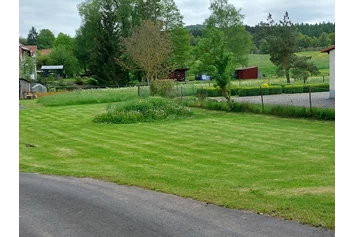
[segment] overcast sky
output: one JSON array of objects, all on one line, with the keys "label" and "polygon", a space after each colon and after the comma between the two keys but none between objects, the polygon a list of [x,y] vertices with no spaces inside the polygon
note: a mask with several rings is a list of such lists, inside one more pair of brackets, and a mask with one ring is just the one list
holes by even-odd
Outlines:
[{"label": "overcast sky", "polygon": [[[335,23],[335,0],[323,0],[319,1],[307,0],[229,0],[228,2],[234,5],[237,9],[241,8],[241,13],[245,16],[244,23],[251,26],[255,25],[262,21],[266,21],[269,12],[272,14],[274,20],[281,20],[287,10],[290,18],[293,23],[311,23],[330,22]],[[19,0],[19,35],[26,38],[29,31],[33,25],[38,31],[42,29],[48,29],[52,31],[56,37],[59,32],[71,35],[73,38],[75,35],[75,30],[79,28],[81,23],[81,19],[78,13],[77,5],[85,0]],[[208,8],[210,4],[210,0],[174,0],[184,18],[185,26],[189,25],[202,24],[205,19],[211,14]]]}]

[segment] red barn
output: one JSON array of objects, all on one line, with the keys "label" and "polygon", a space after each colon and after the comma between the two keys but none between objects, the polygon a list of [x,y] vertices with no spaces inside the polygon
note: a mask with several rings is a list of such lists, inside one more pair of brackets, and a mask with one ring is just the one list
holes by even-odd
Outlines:
[{"label": "red barn", "polygon": [[241,68],[235,69],[235,75],[236,79],[257,79],[258,77],[258,67],[256,66],[250,66],[252,67]]},{"label": "red barn", "polygon": [[172,72],[170,73],[168,77],[169,79],[173,79],[179,81],[185,81],[186,77],[186,71],[190,69],[188,68],[179,68],[181,69],[176,69]]}]

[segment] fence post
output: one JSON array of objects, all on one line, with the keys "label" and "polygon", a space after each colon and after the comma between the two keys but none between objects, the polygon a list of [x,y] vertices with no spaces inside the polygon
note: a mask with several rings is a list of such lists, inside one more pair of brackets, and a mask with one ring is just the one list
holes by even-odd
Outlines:
[{"label": "fence post", "polygon": [[263,99],[262,86],[260,86],[260,91],[262,106],[262,113],[264,113],[264,104]]},{"label": "fence post", "polygon": [[309,97],[310,109],[312,109],[311,95],[311,86],[309,86]]},{"label": "fence post", "polygon": [[138,85],[138,97],[140,97],[140,85]]},{"label": "fence post", "polygon": [[182,88],[182,84],[180,87],[180,93],[181,105],[183,105],[183,99]]}]

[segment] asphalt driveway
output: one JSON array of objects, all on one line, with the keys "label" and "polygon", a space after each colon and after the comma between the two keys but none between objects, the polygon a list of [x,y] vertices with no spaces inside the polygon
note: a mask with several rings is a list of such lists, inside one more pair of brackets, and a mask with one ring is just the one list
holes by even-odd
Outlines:
[{"label": "asphalt driveway", "polygon": [[325,237],[336,236],[334,231],[309,226],[290,221],[281,220],[267,215],[261,215],[246,211],[225,208],[169,194],[133,187],[104,182],[92,179],[42,175],[25,173],[19,173],[19,236],[30,237],[54,236],[59,237],[96,237],[100,236],[109,237],[185,237],[286,237]]},{"label": "asphalt driveway", "polygon": [[[335,108],[335,98],[329,98],[329,92],[315,92],[311,94],[311,98],[308,93],[284,94],[270,95],[266,95],[262,96],[264,104],[273,105],[289,105],[307,107],[329,108]],[[232,97],[232,100],[236,102],[244,102],[258,104],[262,104],[261,96],[248,96],[244,97]],[[210,98],[215,99],[219,101],[225,101],[225,98],[218,97],[220,98]]]}]

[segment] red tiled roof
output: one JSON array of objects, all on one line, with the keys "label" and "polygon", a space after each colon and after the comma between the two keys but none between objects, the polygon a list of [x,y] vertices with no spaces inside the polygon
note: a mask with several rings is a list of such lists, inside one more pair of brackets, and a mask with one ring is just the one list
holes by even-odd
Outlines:
[{"label": "red tiled roof", "polygon": [[321,53],[325,53],[325,52],[329,53],[329,51],[334,50],[335,50],[335,45],[333,45],[331,46],[326,48],[321,51]]}]

